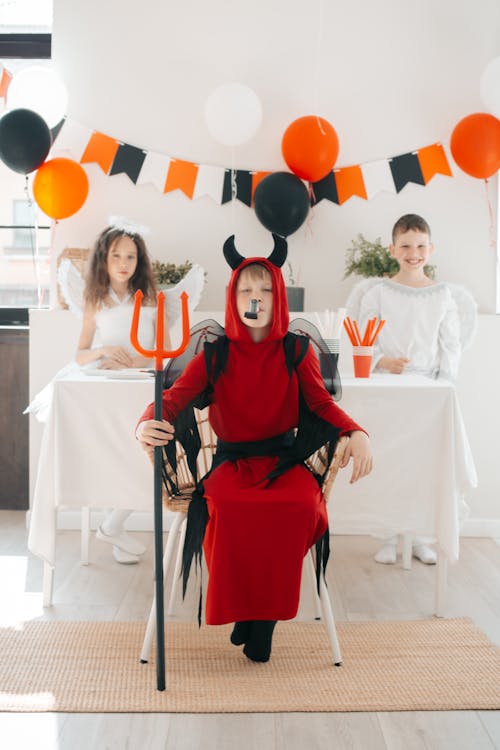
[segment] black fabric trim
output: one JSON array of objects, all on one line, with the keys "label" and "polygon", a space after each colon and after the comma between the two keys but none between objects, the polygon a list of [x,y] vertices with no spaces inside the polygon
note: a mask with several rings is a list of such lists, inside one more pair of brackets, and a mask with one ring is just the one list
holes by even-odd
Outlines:
[{"label": "black fabric trim", "polygon": [[[203,321],[192,330],[192,339],[188,354],[177,360],[175,368],[170,364],[165,373],[164,382],[166,387],[170,387],[193,356],[199,351],[202,342],[209,383],[208,388],[179,415],[174,422],[176,439],[167,443],[163,453],[175,475],[177,467],[175,442],[179,441],[186,453],[188,464],[196,484],[188,509],[186,536],[183,550],[182,567],[183,597],[185,593],[193,561],[201,572],[202,548],[206,528],[209,518],[203,483],[213,470],[228,460],[234,461],[244,457],[263,455],[274,455],[278,457],[277,464],[267,478],[270,483],[295,465],[304,464],[305,460],[323,445],[328,444],[327,460],[331,462],[340,430],[310,411],[299,388],[299,421],[296,435],[291,431],[266,440],[252,442],[234,443],[219,441],[209,472],[202,478],[198,477],[196,463],[201,443],[193,408],[205,408],[210,403],[214,384],[225,369],[229,353],[230,342],[221,327],[213,321]],[[322,340],[315,328],[311,326],[314,336],[300,328],[306,321],[297,321],[296,332],[290,331],[284,336],[283,343],[286,366],[290,377],[306,356],[309,346],[313,343],[317,351],[321,351]],[[316,573],[318,586],[321,569],[325,571],[329,555],[329,530],[316,544],[317,569]],[[170,495],[181,494],[175,482],[163,466],[163,480]],[[200,585],[198,621],[201,625],[201,614],[202,594]],[[338,399],[340,387],[335,360],[335,379],[338,385],[336,394]],[[315,474],[319,487],[323,482],[323,477]]]}]

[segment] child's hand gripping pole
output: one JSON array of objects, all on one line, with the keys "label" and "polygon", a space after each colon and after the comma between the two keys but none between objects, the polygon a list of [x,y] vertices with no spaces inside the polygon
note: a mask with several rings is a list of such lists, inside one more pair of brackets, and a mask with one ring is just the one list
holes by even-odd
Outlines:
[{"label": "child's hand gripping pole", "polygon": [[[170,351],[164,350],[164,294],[161,290],[157,295],[156,350],[145,350],[138,341],[138,328],[143,294],[139,289],[135,294],[134,310],[130,334],[130,340],[133,347],[143,356],[155,359],[155,390],[154,413],[155,420],[162,421],[163,359],[179,357],[188,346],[190,337],[189,324],[188,295],[184,292],[180,294],[182,314],[182,342],[177,349]],[[164,633],[164,599],[163,576],[163,538],[162,495],[162,446],[156,446],[154,450],[154,517],[155,539],[155,584],[157,663],[157,689],[161,691],[165,690],[165,656]]]}]

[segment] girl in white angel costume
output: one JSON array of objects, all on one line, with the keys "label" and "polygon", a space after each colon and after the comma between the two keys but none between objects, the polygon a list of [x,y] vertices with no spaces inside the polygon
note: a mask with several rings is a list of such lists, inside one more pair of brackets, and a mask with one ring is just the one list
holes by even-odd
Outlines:
[{"label": "girl in white angel costume", "polygon": [[[462,349],[471,341],[476,325],[476,305],[470,293],[462,287],[442,282],[436,283],[426,275],[424,269],[433,250],[429,225],[421,216],[408,214],[401,217],[394,225],[389,253],[399,262],[399,270],[391,279],[371,278],[356,285],[347,300],[347,313],[359,322],[361,330],[365,328],[367,321],[376,316],[387,321],[374,346],[372,369],[397,374],[405,372],[456,381]],[[375,556],[376,562],[393,565],[396,561],[398,535],[384,538],[384,543]],[[436,564],[436,554],[424,538],[414,537],[413,541],[413,556],[427,564]]]},{"label": "girl in white angel costume", "polygon": [[[156,326],[156,287],[149,257],[144,240],[138,228],[123,220],[113,219],[111,224],[98,237],[90,257],[85,283],[73,264],[67,259],[60,264],[58,279],[62,293],[69,307],[81,317],[83,308],[83,320],[75,361],[55,375],[60,378],[73,368],[116,370],[150,367],[154,362],[137,354],[131,346],[129,337],[132,318],[135,292],[140,289],[144,296],[139,325],[139,340],[145,349],[154,349]],[[112,545],[113,557],[117,562],[127,564],[137,563],[146,548],[125,531],[124,524],[132,510],[114,509],[108,511],[95,537]],[[180,317],[180,293],[185,290],[189,296],[189,306],[192,311],[199,302],[204,283],[204,270],[196,264],[174,288],[165,291],[166,347],[170,349],[169,332]],[[26,410],[35,414],[40,421],[46,421],[51,404],[52,388],[50,383],[34,400]]]}]

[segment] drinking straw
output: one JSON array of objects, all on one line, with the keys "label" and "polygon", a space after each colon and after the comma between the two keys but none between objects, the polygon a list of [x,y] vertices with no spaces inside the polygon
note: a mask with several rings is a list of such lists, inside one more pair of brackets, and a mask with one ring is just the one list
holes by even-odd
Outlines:
[{"label": "drinking straw", "polygon": [[370,345],[373,345],[378,336],[386,321],[384,320],[380,320],[374,334],[371,336]]},{"label": "drinking straw", "polygon": [[355,330],[357,339],[358,341],[358,346],[361,346],[362,344],[362,338],[356,320],[353,320],[352,322],[354,330]]},{"label": "drinking straw", "polygon": [[357,346],[358,344],[357,345],[356,335],[354,329],[352,328],[352,324],[350,318],[346,317],[344,321],[344,326],[346,331],[353,346]]}]

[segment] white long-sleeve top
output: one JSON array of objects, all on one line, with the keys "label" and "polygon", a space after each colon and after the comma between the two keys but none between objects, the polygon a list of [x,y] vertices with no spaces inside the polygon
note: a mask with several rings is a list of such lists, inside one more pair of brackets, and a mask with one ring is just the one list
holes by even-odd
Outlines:
[{"label": "white long-sleeve top", "polygon": [[375,343],[372,365],[374,369],[382,356],[397,358],[405,357],[410,361],[405,371],[454,380],[457,376],[461,353],[460,336],[460,324],[457,306],[450,290],[446,283],[442,282],[419,288],[410,287],[388,279],[383,279],[371,287],[363,296],[360,306],[359,322],[363,331],[368,320],[376,316],[387,320]]}]

